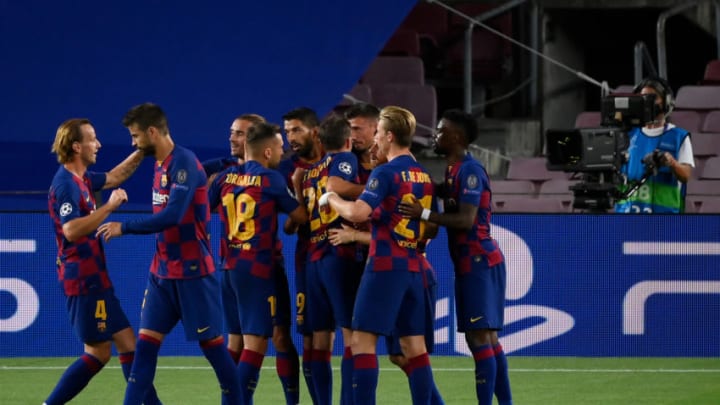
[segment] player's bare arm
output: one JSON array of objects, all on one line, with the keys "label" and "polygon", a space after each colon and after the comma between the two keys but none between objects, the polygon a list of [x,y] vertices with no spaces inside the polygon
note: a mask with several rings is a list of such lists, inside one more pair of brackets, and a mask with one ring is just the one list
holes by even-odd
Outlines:
[{"label": "player's bare arm", "polygon": [[330,191],[322,195],[318,203],[322,206],[328,204],[342,217],[351,222],[363,222],[367,220],[372,212],[372,208],[364,201],[360,200],[350,201],[345,200],[335,192]]},{"label": "player's bare arm", "polygon": [[64,236],[68,241],[72,242],[95,231],[108,216],[123,203],[127,201],[128,198],[125,190],[118,188],[112,192],[108,202],[87,216],[76,218],[64,224],[62,228]]},{"label": "player's bare arm", "polygon": [[331,191],[335,192],[342,197],[346,199],[357,199],[363,191],[365,186],[361,184],[356,184],[343,179],[337,176],[329,176],[326,187],[327,191]]},{"label": "player's bare arm", "polygon": [[467,230],[471,229],[474,223],[478,207],[472,204],[460,203],[458,213],[440,213],[427,210],[426,217],[423,217],[424,208],[417,200],[411,203],[407,202],[402,202],[399,206],[399,212],[406,216],[414,219],[418,219],[455,229],[462,230]]},{"label": "player's bare arm", "polygon": [[132,153],[123,161],[112,169],[106,174],[106,182],[102,189],[114,188],[118,186],[130,177],[139,166],[145,156],[142,151],[137,150]]},{"label": "player's bare arm", "polygon": [[368,231],[360,231],[351,226],[345,224],[341,224],[342,228],[333,228],[328,230],[329,236],[328,236],[330,243],[336,246],[341,244],[354,243],[358,243],[366,245],[369,245],[371,240],[371,233]]}]

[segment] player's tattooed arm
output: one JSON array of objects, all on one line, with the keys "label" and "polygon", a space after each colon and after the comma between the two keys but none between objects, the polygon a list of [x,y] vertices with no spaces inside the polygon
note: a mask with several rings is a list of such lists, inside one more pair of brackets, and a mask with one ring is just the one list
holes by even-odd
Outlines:
[{"label": "player's tattooed arm", "polygon": [[106,182],[103,188],[105,189],[117,187],[130,177],[139,166],[145,156],[143,152],[137,150],[132,153],[123,161],[116,166],[106,174]]}]

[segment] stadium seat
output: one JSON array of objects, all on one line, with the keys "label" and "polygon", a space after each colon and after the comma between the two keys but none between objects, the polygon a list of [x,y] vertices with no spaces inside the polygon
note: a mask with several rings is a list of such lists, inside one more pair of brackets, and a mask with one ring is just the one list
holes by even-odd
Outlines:
[{"label": "stadium seat", "polygon": [[553,179],[567,179],[567,173],[556,171],[549,171],[546,167],[546,158],[542,157],[534,157],[530,158],[520,157],[516,157],[511,160],[509,164],[506,180],[529,180],[535,182],[541,182]]},{"label": "stadium seat", "polygon": [[[370,86],[363,84],[356,84],[350,91],[348,94],[353,98],[361,102],[372,103],[372,94]],[[350,99],[343,97],[342,101],[337,105],[342,106],[349,106],[355,103],[352,99]]]},{"label": "stadium seat", "polygon": [[703,86],[687,85],[681,87],[678,92],[676,99],[675,108],[678,110],[709,110],[720,109],[720,86]]},{"label": "stadium seat", "polygon": [[[710,213],[716,214],[720,213],[720,198],[705,198],[700,200],[699,206],[696,211],[697,213],[701,213],[705,214]],[[698,201],[697,199],[694,201]],[[687,206],[687,201],[686,204]]]},{"label": "stadium seat", "polygon": [[716,196],[720,197],[720,180],[709,180],[691,179],[687,184],[687,196]]},{"label": "stadium seat", "polygon": [[568,208],[558,199],[546,198],[515,198],[502,201],[496,201],[494,211],[497,212],[530,213],[564,213],[568,212]]},{"label": "stadium seat", "polygon": [[381,108],[389,105],[393,105],[403,107],[409,110],[415,115],[418,125],[416,131],[415,141],[425,146],[429,145],[432,136],[437,122],[437,103],[435,87],[431,85],[409,84],[388,84],[372,87],[372,91],[374,104]]},{"label": "stadium seat", "polygon": [[702,159],[714,156],[720,155],[720,133],[709,133],[699,132],[691,135],[691,140],[694,156]]},{"label": "stadium seat", "polygon": [[611,91],[613,93],[632,94],[635,87],[635,85],[631,85],[625,84],[624,85],[620,85]]},{"label": "stadium seat", "polygon": [[403,56],[380,56],[375,59],[359,81],[372,87],[389,84],[410,84],[423,85],[425,82],[425,75],[423,63],[421,59],[417,57]]},{"label": "stadium seat", "polygon": [[676,125],[694,134],[700,131],[701,123],[701,116],[698,112],[694,111],[687,110],[687,111],[682,110],[680,111],[674,111],[670,116],[670,121]]},{"label": "stadium seat", "polygon": [[702,132],[715,133],[720,136],[720,110],[716,110],[714,111],[710,111],[705,117],[701,130]]},{"label": "stadium seat", "polygon": [[706,85],[720,85],[720,59],[715,59],[717,60],[712,60],[707,63],[706,66],[702,83]]},{"label": "stadium seat", "polygon": [[397,30],[384,46],[380,53],[381,56],[407,56],[420,57],[421,55],[419,34],[416,30],[410,29],[401,29],[403,28]]},{"label": "stadium seat", "polygon": [[573,191],[569,189],[573,185],[579,182],[575,180],[563,179],[552,179],[544,182],[540,185],[539,194],[540,197],[547,196],[573,196]]},{"label": "stadium seat", "polygon": [[599,127],[601,123],[601,116],[600,112],[596,111],[585,111],[578,114],[575,121],[575,128],[590,128]]},{"label": "stadium seat", "polygon": [[496,180],[490,182],[490,187],[494,195],[498,194],[505,195],[511,194],[527,196],[533,196],[536,192],[535,184],[531,181],[521,180]]},{"label": "stadium seat", "polygon": [[704,165],[702,169],[702,173],[700,174],[699,179],[704,180],[720,180],[720,157],[718,156],[708,158]]}]

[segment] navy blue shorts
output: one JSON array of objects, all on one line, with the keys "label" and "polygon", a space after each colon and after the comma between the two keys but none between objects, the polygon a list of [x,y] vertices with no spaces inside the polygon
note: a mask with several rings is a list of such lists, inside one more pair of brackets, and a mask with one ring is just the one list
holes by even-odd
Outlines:
[{"label": "navy blue shorts", "polygon": [[112,335],[131,326],[112,288],[96,294],[75,296],[66,296],[66,303],[67,311],[71,323],[76,334],[83,343],[90,343],[103,342],[112,340]]},{"label": "navy blue shorts", "polygon": [[[434,271],[426,261],[425,276],[425,286],[426,284],[425,299],[426,316],[425,323],[425,342],[428,354],[434,352],[435,312],[437,297],[437,283]],[[401,355],[402,353],[397,330],[391,335],[386,337],[386,346],[389,355]]]},{"label": "navy blue shorts", "polygon": [[296,331],[302,335],[312,335],[312,332],[309,327],[306,327],[308,321],[306,307],[306,265],[307,255],[305,254],[302,258],[298,257],[295,258],[295,278],[296,300]]},{"label": "navy blue shorts", "polygon": [[223,326],[220,283],[214,274],[191,279],[161,279],[150,272],[141,313],[140,328],[154,331],[164,334],[170,333],[178,321],[182,320],[185,332],[186,339],[190,341],[202,341],[212,339],[223,334]]},{"label": "navy blue shorts", "polygon": [[326,254],[322,259],[306,264],[306,300],[306,312],[309,316],[309,322],[305,324],[314,332],[318,331],[335,330],[337,326],[350,329],[352,325],[352,316],[355,298],[362,273],[362,263],[357,262],[354,258],[348,259]]},{"label": "navy blue shorts", "polygon": [[356,299],[353,315],[352,329],[388,336],[396,330],[398,337],[424,335],[426,330],[426,314],[424,278],[422,272],[410,272],[406,270],[382,271],[376,271],[366,268],[362,276]]},{"label": "navy blue shorts", "polygon": [[458,332],[464,332],[483,329],[502,330],[504,322],[504,311],[506,280],[506,267],[504,261],[492,267],[487,267],[487,260],[474,260],[472,264],[472,268],[470,272],[463,274],[455,274],[455,298]]},{"label": "navy blue shorts", "polygon": [[291,323],[292,315],[290,290],[285,267],[284,258],[281,256],[276,258],[273,276],[275,283],[275,291],[277,299],[276,310],[273,322],[275,326],[284,326],[289,327]]}]

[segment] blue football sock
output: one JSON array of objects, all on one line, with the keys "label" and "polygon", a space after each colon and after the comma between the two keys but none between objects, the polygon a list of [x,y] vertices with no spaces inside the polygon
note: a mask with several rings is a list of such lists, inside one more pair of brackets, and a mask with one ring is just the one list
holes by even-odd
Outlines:
[{"label": "blue football sock", "polygon": [[341,392],[340,405],[353,405],[353,391],[352,387],[353,369],[353,361],[351,347],[345,346],[341,366]]},{"label": "blue football sock", "polygon": [[423,354],[409,359],[407,364],[403,369],[406,373],[408,377],[411,393],[412,400],[414,404],[428,404],[431,400],[434,382],[428,353]]},{"label": "blue football sock", "polygon": [[240,404],[241,389],[237,378],[235,365],[228,351],[224,345],[224,339],[217,339],[215,340],[199,342],[204,355],[212,367],[220,384],[222,403],[227,405],[236,404]]},{"label": "blue football sock", "polygon": [[152,385],[156,369],[158,353],[160,348],[160,341],[152,337],[140,333],[137,344],[135,355],[130,373],[127,377],[128,382],[125,394],[124,405],[138,405],[142,404],[148,391]]},{"label": "blue football sock", "polygon": [[291,347],[291,351],[285,352],[276,351],[276,370],[284,390],[287,405],[294,405],[299,403],[299,367],[298,354],[293,345]]},{"label": "blue football sock", "polygon": [[471,348],[475,362],[476,391],[479,405],[492,405],[497,369],[494,352],[491,345],[484,345],[475,348]]},{"label": "blue football sock", "polygon": [[332,354],[330,351],[318,350],[312,350],[311,372],[316,396],[314,404],[319,405],[332,405],[332,372],[330,360]]},{"label": "blue football sock", "polygon": [[96,358],[88,353],[85,353],[69,366],[63,374],[52,392],[45,402],[47,405],[62,404],[68,402],[77,395],[102,368],[105,365]]},{"label": "blue football sock", "polygon": [[264,359],[264,354],[259,353],[248,349],[244,349],[241,354],[240,360],[237,367],[237,374],[241,392],[242,404],[252,404],[253,395],[258,383],[260,370]]},{"label": "blue football sock", "polygon": [[[120,362],[122,371],[126,381],[130,374],[135,352],[128,352],[124,353],[118,353],[119,362]],[[162,405],[162,404],[157,395],[154,385],[151,385],[146,392],[145,398],[143,402],[144,405]]]},{"label": "blue football sock", "polygon": [[497,366],[497,371],[494,391],[499,405],[512,405],[512,397],[509,376],[507,359],[503,350],[502,345],[498,343],[493,349],[495,354],[495,358]]},{"label": "blue football sock", "polygon": [[374,405],[379,373],[377,356],[374,352],[369,354],[359,354],[353,356],[353,363],[354,367],[353,378],[353,396],[355,404],[370,405]]},{"label": "blue football sock", "polygon": [[317,396],[314,385],[312,377],[311,363],[312,361],[312,349],[303,349],[302,364],[303,375],[313,404],[317,402],[316,398]]}]

